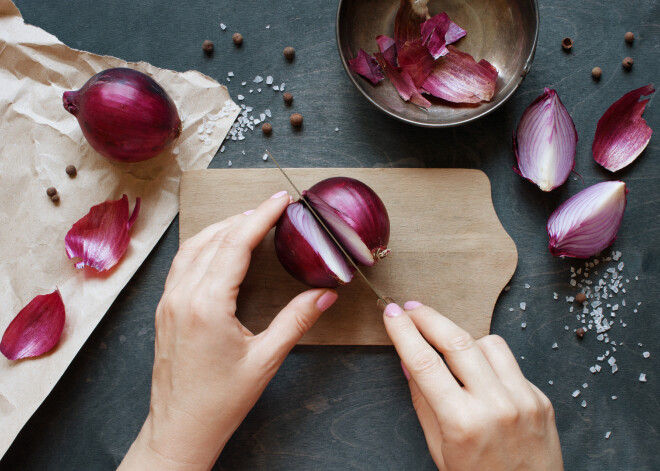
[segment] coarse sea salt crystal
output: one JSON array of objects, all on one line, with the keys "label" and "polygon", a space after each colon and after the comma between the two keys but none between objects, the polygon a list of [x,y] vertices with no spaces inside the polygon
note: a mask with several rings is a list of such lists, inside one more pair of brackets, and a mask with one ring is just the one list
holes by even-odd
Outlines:
[{"label": "coarse sea salt crystal", "polygon": [[272,117],[271,111],[270,109],[266,109],[264,112],[266,115],[267,116],[270,118]]},{"label": "coarse sea salt crystal", "polygon": [[524,329],[526,328],[527,324],[524,322],[521,323],[521,328]]},{"label": "coarse sea salt crystal", "polygon": [[642,353],[642,356],[645,358],[649,358],[650,356],[650,352],[646,351]]},{"label": "coarse sea salt crystal", "polygon": [[254,84],[255,83],[261,83],[263,81],[263,77],[262,77],[258,75],[253,79]]},{"label": "coarse sea salt crystal", "polygon": [[644,373],[640,373],[639,380],[641,382],[645,382],[647,381],[646,376],[646,374]]},{"label": "coarse sea salt crystal", "polygon": [[526,311],[526,304],[525,302],[521,302],[519,306],[520,306],[520,309],[524,311],[525,309]]},{"label": "coarse sea salt crystal", "polygon": [[234,77],[234,73],[231,71],[230,71],[226,74],[230,77]]},{"label": "coarse sea salt crystal", "polygon": [[280,87],[279,87],[281,91],[284,91],[285,85],[285,83],[281,83]]},{"label": "coarse sea salt crystal", "polygon": [[339,128],[337,127],[335,127],[334,131],[337,132],[339,132]]},{"label": "coarse sea salt crystal", "polygon": [[526,283],[525,282],[524,286],[527,290],[528,289],[530,288],[530,284]]},{"label": "coarse sea salt crystal", "polygon": [[223,23],[220,23],[220,27],[223,31],[226,30],[227,26]]},{"label": "coarse sea salt crystal", "polygon": [[271,85],[273,82],[273,77],[271,76],[267,76],[266,79],[266,83],[267,85]]},{"label": "coarse sea salt crystal", "polygon": [[612,374],[615,374],[618,370],[618,366],[615,364],[611,366],[612,372]]},{"label": "coarse sea salt crystal", "polygon": [[549,380],[548,383],[549,385],[553,385],[554,384],[552,380]]},{"label": "coarse sea salt crystal", "polygon": [[242,87],[243,86],[246,86],[247,82],[243,81],[245,82],[241,82]]},{"label": "coarse sea salt crystal", "polygon": [[600,372],[601,370],[601,366],[599,365],[594,365],[594,367],[596,371],[596,372]]},{"label": "coarse sea salt crystal", "polygon": [[574,398],[576,398],[580,395],[580,391],[579,390],[575,390],[572,394],[573,399]]},{"label": "coarse sea salt crystal", "polygon": [[274,91],[279,91],[279,86],[276,85],[272,87]]},{"label": "coarse sea salt crystal", "polygon": [[584,408],[588,407],[587,406],[587,404],[586,400],[584,400],[581,402],[581,406]]},{"label": "coarse sea salt crystal", "polygon": [[239,94],[237,97],[239,101],[245,100],[244,99],[245,97],[244,96]]},{"label": "coarse sea salt crystal", "polygon": [[232,162],[230,159],[228,162],[228,166],[231,167],[232,166]]},{"label": "coarse sea salt crystal", "polygon": [[606,432],[605,437],[605,439],[609,439],[611,435],[611,433],[613,432],[610,431]]},{"label": "coarse sea salt crystal", "polygon": [[618,396],[614,395],[612,395],[611,398],[613,400],[617,400],[618,398]]},{"label": "coarse sea salt crystal", "polygon": [[265,162],[268,158],[268,155],[267,153],[263,155],[262,158]]},{"label": "coarse sea salt crystal", "polygon": [[558,344],[556,342],[552,344],[552,349],[556,349],[558,348]]},{"label": "coarse sea salt crystal", "polygon": [[584,383],[583,382],[582,387],[586,389],[588,387],[588,383]]},{"label": "coarse sea salt crystal", "polygon": [[510,312],[513,312],[514,310],[513,306],[512,308],[511,306],[509,309]]}]

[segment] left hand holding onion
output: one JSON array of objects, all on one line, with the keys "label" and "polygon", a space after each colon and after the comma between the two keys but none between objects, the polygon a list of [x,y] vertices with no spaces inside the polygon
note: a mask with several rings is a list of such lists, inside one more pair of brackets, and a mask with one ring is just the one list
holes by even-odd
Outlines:
[{"label": "left hand holding onion", "polygon": [[297,296],[275,317],[268,329],[257,335],[252,334],[235,316],[239,288],[247,272],[253,250],[266,235],[287,207],[291,198],[286,192],[280,192],[264,202],[254,211],[234,216],[208,227],[182,245],[173,262],[156,315],[156,341],[150,412],[140,433],[119,469],[210,469],[226,443],[256,402],[290,350],[319,317],[338,297],[334,291],[326,289],[312,289]]}]

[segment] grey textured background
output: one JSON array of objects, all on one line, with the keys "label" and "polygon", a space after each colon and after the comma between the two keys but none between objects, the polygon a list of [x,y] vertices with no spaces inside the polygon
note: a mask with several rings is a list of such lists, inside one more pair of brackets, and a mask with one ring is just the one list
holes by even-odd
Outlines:
[{"label": "grey textured background", "polygon": [[[260,167],[264,143],[288,165],[302,167],[461,167],[482,169],[490,176],[496,212],[518,246],[520,261],[509,292],[502,295],[495,309],[492,330],[507,339],[527,376],[554,401],[566,469],[633,470],[660,469],[657,451],[660,418],[659,271],[660,148],[657,134],[637,162],[615,176],[625,180],[630,190],[627,211],[614,248],[622,252],[627,277],[640,279],[629,287],[628,301],[643,301],[636,315],[631,306],[618,314],[629,326],[612,330],[611,337],[625,344],[616,354],[620,372],[591,375],[587,369],[605,348],[591,334],[580,343],[563,325],[578,326],[563,298],[576,292],[568,285],[570,263],[549,255],[544,223],[557,204],[588,185],[614,177],[593,162],[590,150],[597,120],[611,103],[629,91],[657,80],[660,69],[660,4],[654,0],[618,1],[542,0],[539,44],[532,70],[513,99],[493,114],[469,126],[445,130],[421,129],[400,123],[373,109],[352,87],[339,62],[333,31],[337,2],[197,1],[173,2],[117,0],[110,2],[17,0],[26,21],[39,26],[73,47],[181,71],[197,69],[228,85],[231,95],[246,94],[249,107],[272,109],[274,133],[268,141],[258,131],[240,143],[230,142],[225,152],[216,156],[210,167],[225,167],[230,158],[235,168]],[[393,349],[384,347],[297,347],[221,455],[215,469],[258,469],[411,470],[434,469]],[[153,316],[169,266],[177,248],[178,224],[176,219],[133,280],[129,283],[43,405],[30,420],[0,464],[2,470],[112,469],[120,462],[147,414],[154,339]],[[511,134],[523,110],[546,86],[556,89],[574,119],[579,135],[576,172],[583,176],[546,195],[512,172]],[[248,96],[240,83],[258,75],[272,75],[296,97],[292,109],[305,115],[304,131],[292,133],[281,97],[270,90]],[[660,107],[656,96],[644,115],[651,127],[660,133]],[[289,44],[297,48],[296,62],[287,64],[280,51]],[[213,58],[204,57],[200,44],[207,38],[216,42]],[[559,43],[566,35],[576,40],[572,54],[563,53]],[[633,71],[625,73],[619,63],[628,54],[636,59]],[[246,37],[242,49],[234,48],[230,35],[238,30]],[[589,70],[597,64],[605,71],[600,83],[592,81]],[[630,29],[638,36],[632,48],[624,43],[623,34]],[[590,385],[577,400],[570,393],[586,381]],[[637,381],[640,371],[648,374],[648,383]],[[230,84],[225,80],[228,70],[236,73]],[[528,304],[524,313],[517,306],[522,300]],[[651,359],[642,359],[643,350],[651,351]],[[552,299],[553,290],[560,294],[560,302]],[[229,28],[223,32],[218,26],[222,20]]]}]

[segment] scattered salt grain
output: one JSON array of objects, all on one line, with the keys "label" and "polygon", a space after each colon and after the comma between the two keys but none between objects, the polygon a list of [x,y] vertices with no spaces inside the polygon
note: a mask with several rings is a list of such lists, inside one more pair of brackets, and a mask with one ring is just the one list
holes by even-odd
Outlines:
[{"label": "scattered salt grain", "polygon": [[253,80],[254,83],[258,83],[257,84],[262,82],[263,81],[263,77],[259,76],[258,74]]},{"label": "scattered salt grain", "polygon": [[525,302],[521,302],[519,306],[520,306],[520,309],[524,311],[525,309],[526,311],[526,304]]},{"label": "scattered salt grain", "polygon": [[530,284],[526,283],[525,282],[524,286],[527,290],[528,289],[530,288]]},{"label": "scattered salt grain", "polygon": [[645,382],[647,381],[646,376],[646,374],[644,373],[640,373],[639,380],[641,382]]},{"label": "scattered salt grain", "polygon": [[223,23],[220,23],[220,27],[223,31],[226,30],[227,26]]},{"label": "scattered salt grain", "polygon": [[271,85],[273,82],[273,77],[271,76],[267,76],[266,80],[266,84],[269,85]]},{"label": "scattered salt grain", "polygon": [[242,82],[241,83],[242,86],[246,86],[247,82],[244,81]]},{"label": "scattered salt grain", "polygon": [[575,390],[572,394],[573,399],[574,398],[576,398],[580,395],[580,391],[579,390]]},{"label": "scattered salt grain", "polygon": [[527,324],[524,322],[521,323],[521,328],[524,329],[526,328]]},{"label": "scattered salt grain", "polygon": [[230,77],[234,77],[234,73],[231,71],[226,74]]},{"label": "scattered salt grain", "polygon": [[618,366],[615,364],[614,363],[611,367],[612,370],[612,374],[615,374],[618,370]]},{"label": "scattered salt grain", "polygon": [[270,25],[266,25],[266,29],[270,29]]},{"label": "scattered salt grain", "polygon": [[261,88],[257,88],[257,92],[260,93],[261,93],[262,89]]},{"label": "scattered salt grain", "polygon": [[548,383],[549,385],[553,385],[554,384],[552,380],[549,380]]},{"label": "scattered salt grain", "polygon": [[268,155],[267,153],[263,155],[262,159],[265,161],[268,159]]},{"label": "scattered salt grain", "polygon": [[552,349],[556,349],[558,348],[558,344],[556,342],[552,344]]},{"label": "scattered salt grain", "polygon": [[245,97],[244,96],[239,94],[237,97],[239,101],[245,100],[244,99]]},{"label": "scattered salt grain", "polygon": [[264,112],[266,116],[268,116],[270,119],[272,116],[271,111],[270,109],[266,109]]},{"label": "scattered salt grain", "polygon": [[583,383],[582,385],[583,389],[586,389],[588,387],[588,383]]},{"label": "scattered salt grain", "polygon": [[612,396],[611,397],[612,400],[617,400],[618,398],[618,396],[614,395]]},{"label": "scattered salt grain", "polygon": [[225,146],[223,145],[220,150],[220,151],[222,154],[225,150]]},{"label": "scattered salt grain", "polygon": [[228,162],[228,166],[231,167],[232,166],[232,162],[230,159]]},{"label": "scattered salt grain", "polygon": [[649,358],[650,356],[650,352],[646,351],[642,353],[642,356],[645,358]]},{"label": "scattered salt grain", "polygon": [[512,308],[511,306],[509,309],[510,312],[513,312],[514,310],[513,306]]},{"label": "scattered salt grain", "polygon": [[587,407],[587,403],[586,400],[583,400],[581,404],[582,407],[585,408]]},{"label": "scattered salt grain", "polygon": [[339,128],[337,126],[334,130],[335,132],[339,132]]},{"label": "scattered salt grain", "polygon": [[600,372],[601,370],[601,366],[599,365],[595,365],[594,367],[596,371],[596,372]]},{"label": "scattered salt grain", "polygon": [[609,432],[606,432],[605,437],[605,439],[609,439],[611,435],[611,431],[607,431]]}]

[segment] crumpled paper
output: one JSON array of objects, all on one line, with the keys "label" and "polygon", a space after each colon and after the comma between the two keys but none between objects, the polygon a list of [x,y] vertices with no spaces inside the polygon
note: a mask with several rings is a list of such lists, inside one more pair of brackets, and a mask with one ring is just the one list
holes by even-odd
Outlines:
[{"label": "crumpled paper", "polygon": [[[160,69],[146,63],[128,63],[120,59],[71,49],[42,29],[25,24],[17,8],[8,0],[0,0],[0,193],[2,200],[0,211],[0,334],[15,316],[35,295],[50,293],[58,286],[65,304],[67,317],[63,335],[57,347],[49,353],[36,359],[10,361],[0,355],[0,458],[5,453],[20,430],[49,393],[117,296],[150,252],[178,212],[180,177],[183,171],[207,167],[240,111],[230,98],[226,88],[195,70],[181,73]],[[84,138],[76,119],[62,107],[63,91],[79,89],[93,74],[111,67],[131,67],[151,76],[162,85],[177,105],[183,124],[183,132],[174,147],[150,161],[133,164],[119,164],[108,161],[93,150]],[[132,238],[127,251],[117,267],[101,275],[90,269],[77,270],[65,254],[64,235],[95,204],[124,195],[128,195],[131,209],[137,196],[142,197],[142,209],[131,232]],[[56,187],[61,199],[57,206],[46,196],[46,188]],[[70,163],[78,168],[78,175],[71,179],[64,171]]]}]

